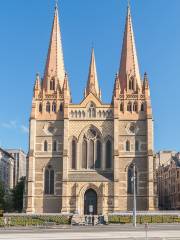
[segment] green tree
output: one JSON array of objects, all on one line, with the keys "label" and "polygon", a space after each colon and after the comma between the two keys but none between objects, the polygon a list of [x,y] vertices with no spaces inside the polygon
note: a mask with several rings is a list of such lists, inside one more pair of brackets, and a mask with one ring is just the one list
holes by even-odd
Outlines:
[{"label": "green tree", "polygon": [[0,181],[0,209],[3,210],[4,210],[4,200],[5,190],[4,185],[2,181]]},{"label": "green tree", "polygon": [[23,206],[23,196],[25,184],[25,177],[22,177],[18,183],[17,183],[16,187],[12,190],[13,196],[13,200],[14,210],[20,212],[22,212]]}]

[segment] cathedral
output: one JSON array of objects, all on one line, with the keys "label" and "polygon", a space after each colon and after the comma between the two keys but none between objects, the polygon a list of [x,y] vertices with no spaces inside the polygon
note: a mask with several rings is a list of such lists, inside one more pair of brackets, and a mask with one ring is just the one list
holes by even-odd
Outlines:
[{"label": "cathedral", "polygon": [[91,54],[89,72],[83,98],[79,104],[73,104],[68,76],[64,66],[63,50],[57,4],[55,9],[52,29],[44,74],[42,78],[37,73],[35,82],[32,103],[32,109],[30,117],[29,136],[29,149],[27,167],[27,177],[25,199],[25,212],[30,213],[76,213],[82,215],[92,213],[96,215],[112,213],[123,211],[131,211],[133,207],[133,168],[135,164],[135,176],[137,203],[137,210],[155,210],[157,202],[155,188],[153,150],[153,121],[149,83],[147,73],[142,79],[140,74],[133,30],[130,8],[128,5],[119,70],[114,79],[114,88],[112,94],[112,101],[108,104],[103,103],[97,74],[94,48]]}]

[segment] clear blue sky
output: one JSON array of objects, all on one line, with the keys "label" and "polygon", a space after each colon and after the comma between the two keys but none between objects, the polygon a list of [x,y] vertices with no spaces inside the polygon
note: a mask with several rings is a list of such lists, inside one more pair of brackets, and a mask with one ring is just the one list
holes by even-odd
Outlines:
[{"label": "clear blue sky", "polygon": [[[27,130],[29,122],[34,81],[36,72],[43,74],[53,17],[54,9],[54,0],[18,0],[12,1],[1,0],[0,7],[0,99],[1,106],[0,119],[0,145],[6,148],[21,148],[27,151],[28,147],[28,135]],[[180,0],[175,0],[171,1],[167,0],[131,0],[131,8],[137,49],[141,73],[142,76],[145,70],[148,72],[151,89],[152,102],[155,125],[155,150],[166,149],[180,150],[180,98],[179,100],[180,85]],[[87,79],[91,47],[93,42],[95,48],[98,76],[103,95],[103,101],[108,102],[111,100],[114,76],[118,69],[119,65],[126,11],[127,1],[123,0],[59,0],[61,30],[63,42],[65,65],[69,75],[71,89],[74,102],[79,102],[82,98],[84,89]]]}]

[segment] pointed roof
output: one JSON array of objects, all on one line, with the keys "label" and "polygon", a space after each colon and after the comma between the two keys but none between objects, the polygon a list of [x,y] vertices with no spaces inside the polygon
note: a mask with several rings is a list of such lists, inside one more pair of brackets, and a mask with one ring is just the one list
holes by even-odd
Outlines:
[{"label": "pointed roof", "polygon": [[59,21],[58,8],[56,2],[54,17],[51,35],[50,40],[49,48],[48,53],[45,70],[44,79],[44,86],[46,89],[47,85],[47,81],[48,77],[57,77],[58,80],[62,89],[65,75],[64,63],[62,46],[61,35]]},{"label": "pointed roof", "polygon": [[126,20],[125,29],[124,35],[123,42],[121,57],[119,72],[119,76],[120,80],[121,88],[123,91],[126,87],[126,84],[127,74],[130,74],[131,76],[135,76],[137,82],[138,88],[141,88],[141,81],[139,69],[138,60],[136,50],[134,34],[133,29],[131,16],[130,5],[128,4]]},{"label": "pointed roof", "polygon": [[98,80],[97,76],[96,65],[95,57],[94,48],[92,48],[91,57],[90,65],[89,68],[89,72],[87,86],[85,92],[86,97],[89,93],[93,93],[95,95],[99,98],[101,98],[101,92],[99,88]]}]

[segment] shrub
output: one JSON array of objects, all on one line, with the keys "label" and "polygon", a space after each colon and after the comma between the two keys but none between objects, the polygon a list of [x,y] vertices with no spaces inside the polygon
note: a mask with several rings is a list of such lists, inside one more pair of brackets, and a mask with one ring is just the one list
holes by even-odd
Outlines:
[{"label": "shrub", "polygon": [[[150,223],[180,223],[180,216],[166,215],[137,215],[137,223],[141,224]],[[133,218],[132,216],[118,215],[109,215],[108,217],[108,221],[109,223],[118,224],[127,223],[131,223],[133,222]]]},{"label": "shrub", "polygon": [[[38,216],[39,215],[35,216],[18,216],[6,217],[8,218],[10,222],[10,226],[37,226],[44,225],[50,222],[56,224],[54,225],[66,224],[70,224],[71,220],[71,217],[69,216],[46,216],[48,215],[42,216]],[[0,219],[0,227],[3,227],[4,225],[4,219],[2,216]]]}]

